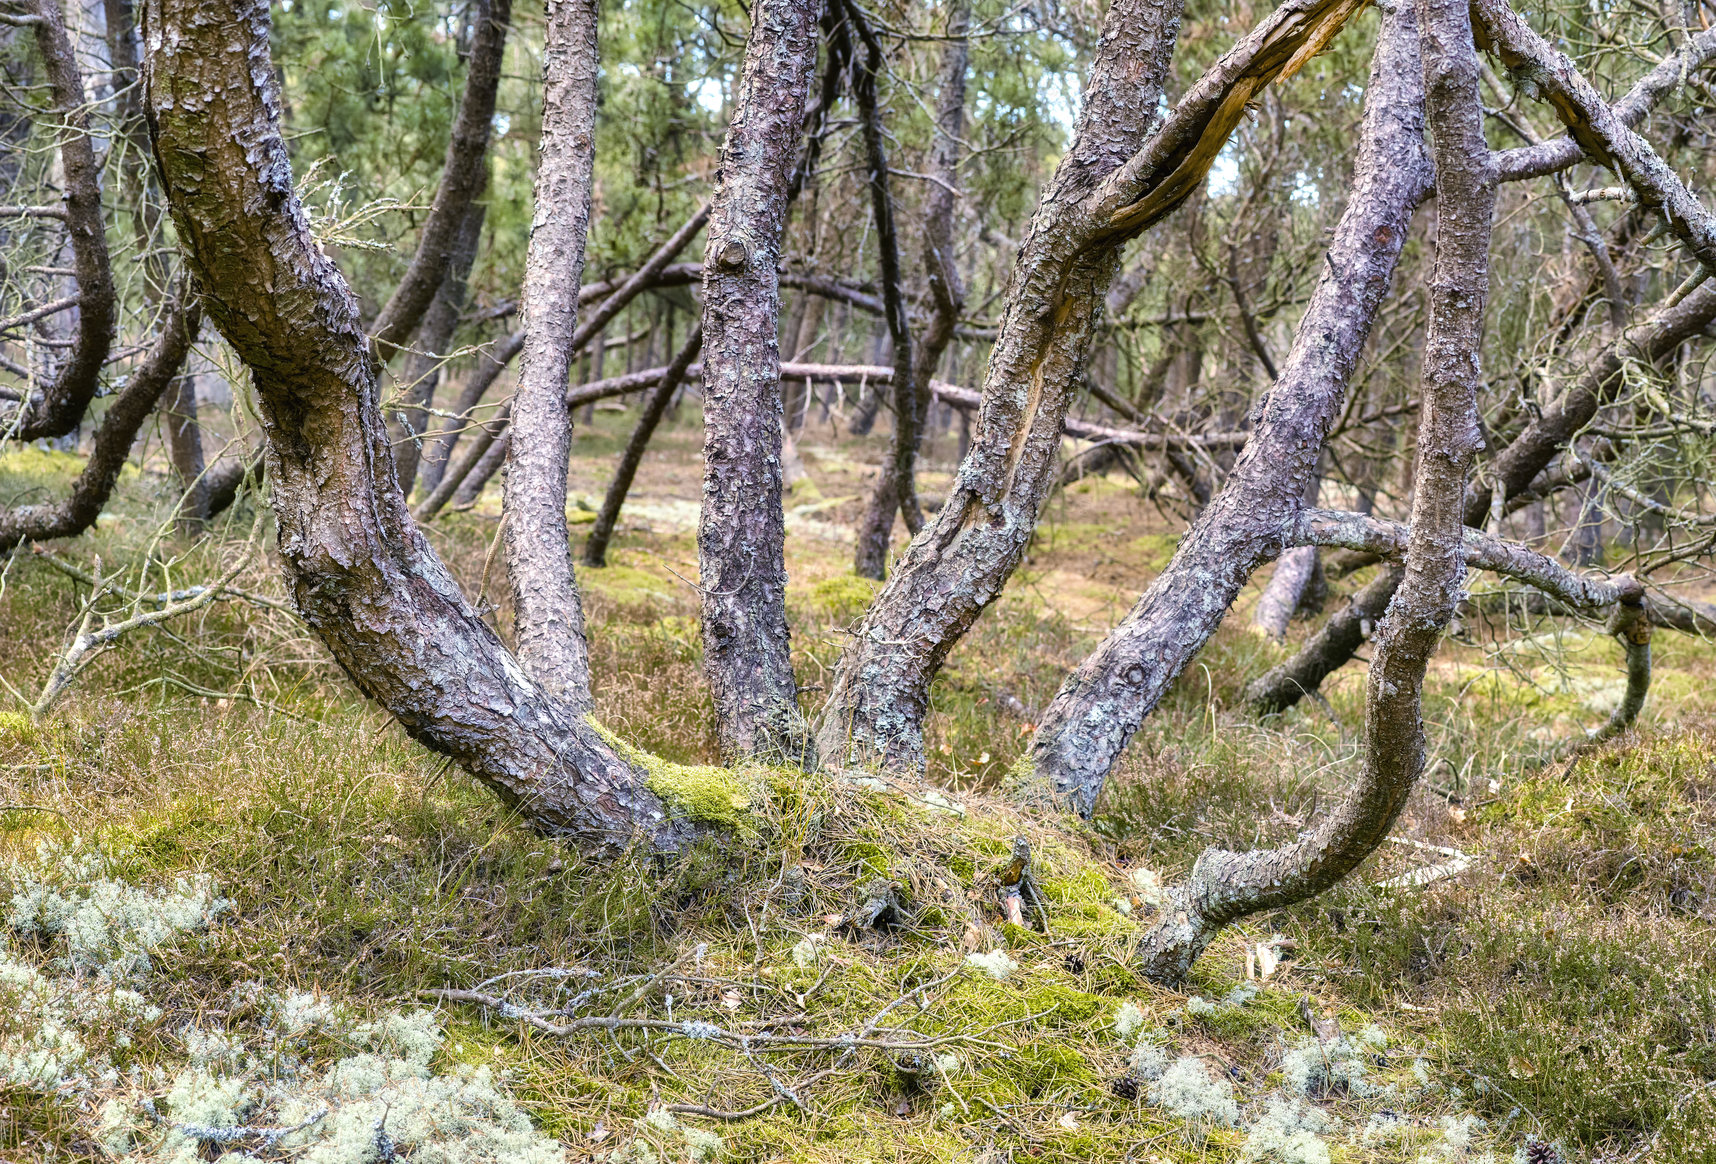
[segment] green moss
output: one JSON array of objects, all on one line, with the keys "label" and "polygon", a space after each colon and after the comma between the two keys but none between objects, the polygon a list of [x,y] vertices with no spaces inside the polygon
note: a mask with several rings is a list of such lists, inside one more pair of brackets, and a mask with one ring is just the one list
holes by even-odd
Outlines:
[{"label": "green moss", "polygon": [[15,744],[26,746],[34,746],[42,737],[41,727],[26,714],[8,711],[0,713],[0,745]]},{"label": "green moss", "polygon": [[849,573],[830,578],[816,584],[810,589],[811,604],[832,621],[843,622],[857,618],[871,603],[879,586],[876,582]]},{"label": "green moss", "polygon": [[757,773],[711,765],[693,765],[674,763],[630,745],[591,719],[591,724],[629,762],[645,770],[647,786],[667,804],[695,821],[740,831],[750,824],[750,811],[758,796],[760,784]]}]

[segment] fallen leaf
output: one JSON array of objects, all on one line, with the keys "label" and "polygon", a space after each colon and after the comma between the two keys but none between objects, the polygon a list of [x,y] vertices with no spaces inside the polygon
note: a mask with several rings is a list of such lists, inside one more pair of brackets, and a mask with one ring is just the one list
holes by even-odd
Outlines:
[{"label": "fallen leaf", "polygon": [[737,990],[730,989],[722,994],[722,1005],[727,1009],[731,1011],[735,1011],[739,1008],[743,1001],[742,996]]}]

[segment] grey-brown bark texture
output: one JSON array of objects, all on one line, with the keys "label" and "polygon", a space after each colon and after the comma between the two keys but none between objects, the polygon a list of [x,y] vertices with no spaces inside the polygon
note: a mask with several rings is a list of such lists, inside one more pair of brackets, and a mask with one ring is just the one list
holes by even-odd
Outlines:
[{"label": "grey-brown bark texture", "polygon": [[1018,563],[1056,476],[1062,422],[1081,375],[1093,328],[1124,243],[1169,213],[1198,188],[1248,101],[1273,79],[1293,72],[1340,30],[1357,5],[1347,0],[1290,0],[1239,42],[1188,91],[1158,132],[1150,134],[1180,20],[1180,0],[1117,0],[1107,14],[1072,143],[1044,193],[1027,237],[1020,248],[987,372],[979,422],[946,504],[910,545],[848,645],[838,666],[817,738],[824,757],[910,768],[922,764],[922,729],[930,683],[949,651],[1001,589]]},{"label": "grey-brown bark texture", "polygon": [[[1484,475],[1468,486],[1464,517],[1466,525],[1484,526],[1492,508],[1492,481],[1505,490],[1504,506],[1534,490],[1534,482],[1624,384],[1628,364],[1653,365],[1671,356],[1682,344],[1704,333],[1716,319],[1716,282],[1708,281],[1680,302],[1666,306],[1604,343],[1585,362],[1585,371],[1536,415],[1507,447],[1493,456]],[[1292,658],[1250,684],[1246,699],[1256,713],[1282,712],[1351,659],[1361,641],[1358,626],[1379,616],[1393,592],[1386,573],[1368,585]],[[1716,30],[1705,30],[1664,61],[1611,107],[1614,119],[1620,126],[1635,126],[1681,80],[1716,55]],[[1562,170],[1585,156],[1577,140],[1569,137],[1497,153],[1498,177],[1501,181],[1528,179]],[[1665,605],[1658,624],[1705,634],[1708,620]]]},{"label": "grey-brown bark texture", "polygon": [[719,746],[727,760],[756,756],[803,764],[811,759],[793,675],[785,608],[784,525],[782,498],[778,265],[808,90],[816,61],[821,0],[760,0],[751,7],[752,26],[732,118],[721,153],[709,221],[703,288],[705,475],[698,535],[705,670],[714,698]]},{"label": "grey-brown bark texture", "polygon": [[1206,641],[1254,570],[1278,554],[1289,536],[1350,378],[1387,291],[1415,209],[1431,178],[1422,132],[1422,93],[1412,12],[1403,4],[1386,14],[1366,94],[1363,129],[1348,206],[1340,219],[1318,283],[1280,373],[1258,411],[1252,435],[1221,491],[1201,513],[1169,564],[1124,620],[1072,675],[1043,715],[1030,752],[1037,779],[1051,794],[1089,816],[1109,770],[1138,726]]},{"label": "grey-brown bark texture", "polygon": [[86,96],[73,45],[67,34],[59,0],[37,0],[32,6],[36,20],[33,26],[60,130],[60,154],[64,183],[63,215],[72,252],[78,299],[78,320],[72,348],[51,382],[19,405],[8,405],[0,415],[0,432],[17,441],[62,436],[76,429],[96,393],[117,325],[117,305],[101,207],[100,169],[89,134]]},{"label": "grey-brown bark texture", "polygon": [[887,456],[877,474],[866,511],[856,531],[855,574],[878,580],[884,576],[895,513],[902,513],[912,534],[922,527],[922,511],[916,496],[915,463],[927,410],[927,393],[920,393],[916,380],[912,338],[904,296],[897,227],[876,82],[885,65],[881,44],[859,9],[842,3],[845,18],[840,35],[850,26],[862,42],[863,52],[854,56],[852,89],[862,126],[884,304],[884,318],[892,346],[894,427]]},{"label": "grey-brown bark texture", "polygon": [[586,538],[583,556],[585,563],[593,568],[606,566],[605,554],[622,507],[649,443],[674,394],[685,381],[689,367],[702,349],[702,329],[700,324],[695,326],[683,347],[664,372],[642,408],[632,434],[618,464],[601,509]]},{"label": "grey-brown bark texture", "polygon": [[1464,572],[1461,507],[1469,461],[1482,445],[1476,403],[1496,171],[1483,135],[1476,55],[1465,0],[1420,0],[1417,6],[1423,59],[1424,109],[1433,134],[1437,192],[1438,240],[1424,361],[1419,463],[1403,582],[1377,634],[1377,650],[1367,688],[1365,762],[1359,781],[1339,807],[1298,840],[1280,849],[1236,853],[1211,848],[1199,857],[1187,883],[1172,890],[1162,920],[1144,936],[1140,951],[1145,973],[1156,980],[1179,981],[1216,931],[1241,916],[1299,901],[1334,885],[1384,842],[1425,762],[1420,700],[1425,668],[1460,597]]},{"label": "grey-brown bark texture", "polygon": [[443,281],[420,322],[411,350],[404,361],[401,376],[405,399],[398,418],[400,431],[393,439],[401,489],[409,498],[422,468],[426,485],[432,490],[445,464],[444,448],[429,435],[429,413],[442,375],[443,367],[465,306],[468,279],[478,248],[487,208],[474,202],[467,209],[452,247]]},{"label": "grey-brown bark texture", "polygon": [[[482,192],[487,180],[487,156],[512,0],[474,0],[471,18],[475,29],[468,62],[465,88],[450,136],[437,189],[410,265],[372,325],[377,345],[386,359],[410,338],[443,283],[471,202]],[[557,6],[550,5],[551,20]]]},{"label": "grey-brown bark texture", "polygon": [[88,461],[63,500],[0,511],[0,553],[9,550],[22,542],[74,536],[92,527],[107,503],[139,431],[179,373],[201,321],[201,310],[182,289],[167,304],[161,332],[150,352],[108,408],[96,435]]},{"label": "grey-brown bark texture", "polygon": [[571,423],[565,396],[573,352],[594,166],[598,57],[596,0],[560,0],[550,6],[543,57],[544,105],[530,240],[527,252],[521,313],[524,341],[510,414],[512,435],[503,505],[506,552],[520,662],[541,686],[582,713],[590,706],[590,675],[581,604],[573,571],[565,509]]},{"label": "grey-brown bark texture", "polygon": [[143,13],[146,101],[156,155],[181,243],[206,292],[206,310],[252,373],[264,436],[283,573],[299,612],[362,691],[393,713],[414,738],[461,763],[541,830],[619,845],[641,833],[657,847],[673,847],[693,834],[648,788],[645,775],[618,756],[587,721],[537,686],[474,611],[407,513],[379,409],[379,364],[348,285],[315,244],[292,188],[287,150],[280,134],[280,97],[269,55],[269,13],[263,0],[147,0]]}]

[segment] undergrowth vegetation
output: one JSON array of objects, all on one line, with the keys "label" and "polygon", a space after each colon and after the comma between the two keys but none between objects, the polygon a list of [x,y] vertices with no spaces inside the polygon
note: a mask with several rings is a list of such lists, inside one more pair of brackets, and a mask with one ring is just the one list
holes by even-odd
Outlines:
[{"label": "undergrowth vegetation", "polygon": [[[697,637],[691,530],[655,521],[624,526],[607,570],[584,572],[601,725],[639,751],[681,805],[734,826],[726,837],[666,864],[637,851],[598,861],[523,830],[493,798],[362,701],[288,615],[235,601],[129,639],[82,676],[56,714],[36,723],[23,716],[87,591],[26,552],[8,562],[0,602],[0,674],[24,699],[0,720],[0,899],[0,1159],[419,1161],[936,1160],[1327,1161],[1716,1160],[1716,942],[1716,723],[1700,704],[1716,651],[1659,635],[1658,683],[1638,731],[1577,762],[1541,763],[1555,743],[1601,721],[1619,652],[1599,634],[1529,654],[1472,624],[1436,658],[1427,708],[1433,763],[1397,837],[1340,890],[1225,933],[1181,993],[1147,984],[1132,969],[1131,946],[1169,881],[1210,844],[1249,846],[1291,838],[1342,790],[1358,756],[1363,672],[1330,684],[1326,701],[1259,724],[1241,709],[1242,688],[1283,649],[1227,628],[1139,734],[1090,829],[1023,813],[1006,800],[1006,773],[1028,742],[1029,718],[1150,569],[1098,583],[1087,540],[1042,535],[1007,595],[976,627],[934,690],[928,781],[704,770],[714,757]],[[128,479],[114,517],[63,555],[127,570],[140,590],[189,585],[213,574],[219,547],[156,539],[156,480]],[[795,535],[790,605],[807,708],[870,588],[845,574],[846,547]],[[490,558],[496,521],[485,505],[431,530],[461,583],[510,625]],[[1054,518],[1164,537],[1130,493],[1099,479],[1056,504]],[[1004,924],[995,881],[1021,834],[1030,839],[1044,911]],[[1405,888],[1380,882],[1441,860],[1443,847],[1475,858],[1461,874]],[[280,598],[276,579],[259,563],[241,585]]]}]

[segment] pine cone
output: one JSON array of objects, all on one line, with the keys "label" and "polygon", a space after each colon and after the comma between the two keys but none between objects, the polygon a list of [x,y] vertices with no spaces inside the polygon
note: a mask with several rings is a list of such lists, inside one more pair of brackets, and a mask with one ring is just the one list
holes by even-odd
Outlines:
[{"label": "pine cone", "polygon": [[1553,1143],[1536,1139],[1534,1136],[1526,1143],[1524,1157],[1526,1164],[1566,1164],[1564,1158]]},{"label": "pine cone", "polygon": [[1064,960],[1064,967],[1070,974],[1082,974],[1086,967],[1085,959],[1081,953],[1075,951],[1067,954]]},{"label": "pine cone", "polygon": [[1141,1093],[1144,1081],[1132,1072],[1128,1072],[1115,1078],[1111,1083],[1111,1090],[1118,1097],[1129,1101],[1137,1099]]}]

